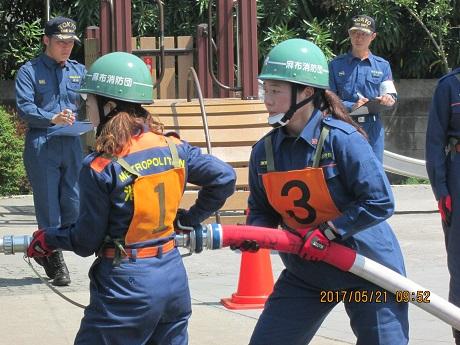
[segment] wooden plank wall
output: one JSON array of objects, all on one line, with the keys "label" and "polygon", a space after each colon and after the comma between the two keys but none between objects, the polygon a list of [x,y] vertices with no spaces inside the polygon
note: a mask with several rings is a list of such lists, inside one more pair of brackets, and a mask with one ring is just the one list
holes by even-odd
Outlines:
[{"label": "wooden plank wall", "polygon": [[[193,51],[186,55],[174,55],[166,54],[164,64],[165,69],[162,81],[159,86],[154,92],[154,99],[169,99],[186,98],[187,94],[187,77],[189,68],[193,66]],[[182,48],[193,49],[193,38],[190,36],[180,36],[176,37],[164,37],[164,49]],[[133,37],[133,53],[136,53],[136,50],[159,48],[159,39],[152,37],[141,37],[138,42]],[[146,63],[152,62],[152,76],[155,83],[161,72],[161,65],[160,56],[141,56]]]}]

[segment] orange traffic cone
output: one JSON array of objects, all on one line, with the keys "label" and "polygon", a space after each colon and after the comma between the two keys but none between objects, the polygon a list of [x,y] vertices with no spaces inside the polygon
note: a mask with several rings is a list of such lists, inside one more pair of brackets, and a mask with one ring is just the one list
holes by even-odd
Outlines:
[{"label": "orange traffic cone", "polygon": [[270,256],[270,250],[266,249],[261,249],[255,253],[243,252],[241,260],[239,279],[237,292],[232,294],[232,298],[225,298],[221,299],[221,303],[228,309],[256,309],[263,308],[268,297],[273,290],[274,281]]}]

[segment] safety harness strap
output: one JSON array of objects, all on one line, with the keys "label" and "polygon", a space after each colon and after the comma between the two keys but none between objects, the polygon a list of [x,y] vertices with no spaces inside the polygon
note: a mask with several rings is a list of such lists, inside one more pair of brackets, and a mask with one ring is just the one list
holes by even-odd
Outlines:
[{"label": "safety harness strap", "polygon": [[141,174],[135,170],[130,166],[128,162],[122,158],[113,157],[113,159],[112,160],[119,163],[125,170],[134,175],[140,178]]},{"label": "safety harness strap", "polygon": [[274,172],[275,170],[274,159],[272,146],[272,142],[271,135],[265,136],[264,143],[266,155],[267,168],[267,172]]},{"label": "safety harness strap", "polygon": [[318,142],[313,161],[313,163],[312,167],[314,168],[318,168],[322,154],[322,153],[324,142],[329,133],[330,130],[328,126],[324,126],[322,129],[319,142]]},{"label": "safety harness strap", "polygon": [[170,137],[165,136],[165,138],[170,150],[172,158],[172,164],[174,167],[175,168],[180,168],[180,161],[176,145],[175,144]]}]

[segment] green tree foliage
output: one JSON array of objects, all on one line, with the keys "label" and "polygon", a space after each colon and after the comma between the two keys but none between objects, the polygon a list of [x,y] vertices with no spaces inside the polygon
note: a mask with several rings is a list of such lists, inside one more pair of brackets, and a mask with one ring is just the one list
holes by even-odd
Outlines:
[{"label": "green tree foliage", "polygon": [[39,54],[41,50],[41,38],[43,34],[43,30],[41,28],[39,20],[36,20],[30,23],[26,22],[18,25],[17,30],[13,32],[8,41],[7,46],[0,54],[0,59],[4,61],[15,61],[17,64],[12,65],[11,69],[5,72],[5,77],[14,77],[18,67]]},{"label": "green tree foliage", "polygon": [[30,192],[30,187],[28,183],[23,164],[22,156],[22,152],[24,144],[22,137],[18,136],[15,123],[12,115],[8,113],[4,107],[0,107],[0,196],[6,196],[22,194],[26,194]]},{"label": "green tree foliage", "polygon": [[[38,6],[39,1],[29,0],[20,0],[16,1],[0,1],[0,52],[4,52],[11,48],[10,47],[11,37],[14,37],[17,32],[19,25],[26,23],[31,23],[40,18],[36,13],[40,11]],[[18,63],[12,58],[5,59],[3,57],[0,61],[0,79],[7,79],[11,78],[10,70],[16,70],[18,67]],[[14,47],[20,49],[24,48]]]},{"label": "green tree foliage", "polygon": [[[448,53],[445,48],[446,44],[449,45],[449,41],[453,41],[449,36],[450,26],[450,22],[452,19],[451,12],[452,8],[450,5],[451,1],[447,0],[438,0],[427,2],[426,6],[417,9],[417,2],[406,0],[395,0],[393,1],[409,13],[422,28],[431,42],[435,49],[434,53],[439,58],[429,65],[432,67],[440,63],[444,72],[448,72],[449,68],[449,63],[447,57]],[[458,46],[456,48],[458,52]]]}]

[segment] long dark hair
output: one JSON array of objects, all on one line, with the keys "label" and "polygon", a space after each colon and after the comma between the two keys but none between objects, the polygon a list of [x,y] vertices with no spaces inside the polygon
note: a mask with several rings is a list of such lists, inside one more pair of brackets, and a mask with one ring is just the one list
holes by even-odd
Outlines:
[{"label": "long dark hair", "polygon": [[113,155],[117,155],[130,146],[132,136],[139,135],[147,130],[157,134],[163,134],[164,125],[154,116],[139,104],[124,102],[116,100],[117,106],[107,116],[107,120],[104,124],[96,141],[96,151]]},{"label": "long dark hair", "polygon": [[321,89],[315,89],[315,96],[313,100],[313,104],[315,108],[322,110],[325,114],[330,115],[334,118],[341,120],[351,125],[356,128],[358,132],[362,134],[365,138],[369,138],[366,133],[352,118],[340,99],[333,91]]}]

